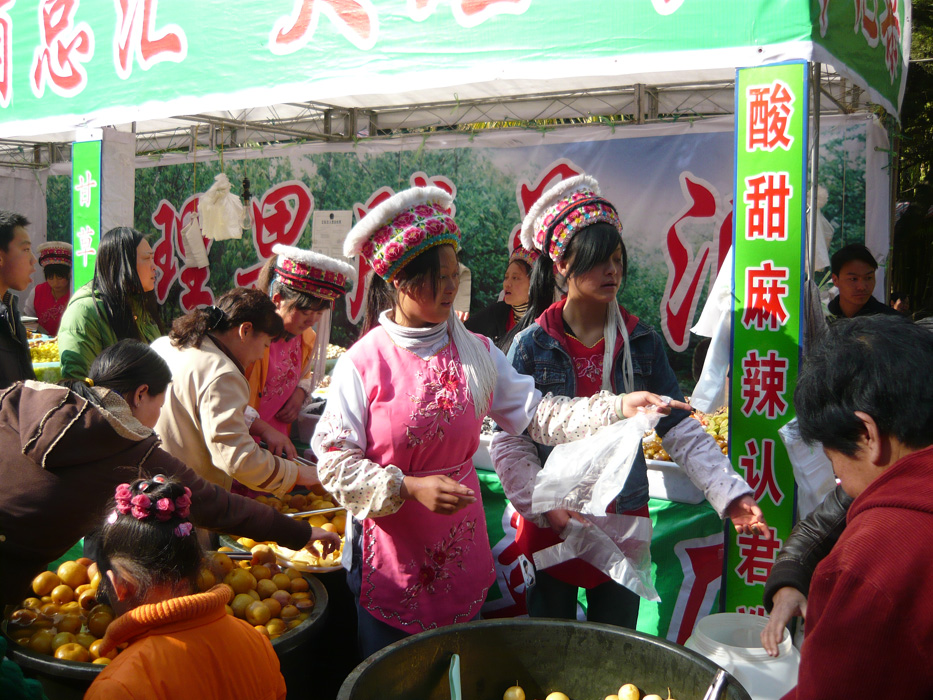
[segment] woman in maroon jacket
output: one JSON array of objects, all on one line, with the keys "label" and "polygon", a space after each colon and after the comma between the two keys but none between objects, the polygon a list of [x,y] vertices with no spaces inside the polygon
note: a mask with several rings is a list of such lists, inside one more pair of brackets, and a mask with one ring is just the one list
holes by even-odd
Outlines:
[{"label": "woman in maroon jacket", "polygon": [[104,350],[91,365],[88,379],[55,385],[29,381],[16,384],[0,393],[0,502],[0,603],[15,602],[27,593],[30,580],[81,538],[99,525],[117,484],[161,473],[192,489],[191,520],[197,526],[217,531],[245,535],[257,540],[273,540],[291,548],[300,548],[320,539],[327,550],[340,545],[335,535],[284,516],[264,504],[232,494],[202,479],[185,465],[159,448],[159,438],[153,431],[171,375],[165,362],[143,342],[126,339]]}]

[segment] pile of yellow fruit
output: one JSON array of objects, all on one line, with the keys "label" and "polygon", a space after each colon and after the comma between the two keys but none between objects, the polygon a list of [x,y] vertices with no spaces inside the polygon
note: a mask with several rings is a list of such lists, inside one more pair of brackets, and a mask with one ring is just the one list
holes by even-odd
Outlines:
[{"label": "pile of yellow fruit", "polygon": [[[633,684],[628,683],[620,687],[617,693],[605,696],[605,700],[665,700],[660,695],[654,694],[642,695],[638,688]],[[526,696],[524,691],[520,686],[516,685],[507,689],[503,696],[503,700],[526,700]],[[559,691],[555,691],[548,694],[545,700],[571,700],[565,693]],[[676,700],[670,696],[670,688],[667,688],[667,700]]]},{"label": "pile of yellow fruit", "polygon": [[213,553],[199,574],[197,585],[200,591],[204,591],[221,582],[231,587],[236,595],[226,607],[227,613],[248,621],[260,633],[273,640],[290,631],[309,618],[315,604],[308,580],[294,568],[281,568],[275,562],[275,555],[267,548],[256,547],[251,560],[235,562],[225,553],[220,551]]},{"label": "pile of yellow fruit", "polygon": [[326,359],[335,359],[337,358],[346,352],[346,348],[332,344],[328,344],[326,351]]},{"label": "pile of yellow fruit", "polygon": [[[728,408],[722,408],[711,414],[706,414],[695,410],[691,415],[703,425],[705,431],[712,436],[719,446],[723,454],[728,456],[728,441],[729,419]],[[646,459],[661,461],[673,461],[662,445],[661,440],[654,430],[653,430],[646,433],[642,441],[643,452]]]},{"label": "pile of yellow fruit", "polygon": [[[237,538],[238,544],[252,551],[259,544],[267,545],[279,559],[300,570],[308,570],[324,568],[333,568],[341,566],[341,561],[347,517],[346,509],[331,513],[308,516],[306,520],[313,527],[317,527],[331,532],[335,532],[341,536],[341,547],[326,557],[320,556],[320,551],[316,552],[305,549],[293,550],[271,542],[261,543],[246,537]],[[335,504],[323,496],[313,492],[306,494],[288,494],[280,498],[259,495],[256,500],[266,504],[283,513],[293,513],[334,508]]]},{"label": "pile of yellow fruit", "polygon": [[30,348],[30,355],[32,363],[40,363],[59,362],[59,353],[58,340],[54,338],[50,340],[31,341],[29,344]]},{"label": "pile of yellow fruit", "polygon": [[104,634],[114,615],[110,606],[96,603],[96,595],[101,576],[95,563],[85,557],[74,561],[63,562],[55,572],[47,571],[40,573],[32,582],[33,597],[26,598],[7,618],[7,633],[18,644],[37,653],[51,655],[58,659],[106,665],[117,654],[115,649],[105,656],[99,654]]}]

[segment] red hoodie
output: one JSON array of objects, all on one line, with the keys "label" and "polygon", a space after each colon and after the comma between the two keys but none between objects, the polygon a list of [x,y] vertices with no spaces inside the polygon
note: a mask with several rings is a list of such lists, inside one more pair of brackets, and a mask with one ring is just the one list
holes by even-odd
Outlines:
[{"label": "red hoodie", "polygon": [[806,634],[796,688],[785,696],[783,700],[810,698],[932,698],[933,694],[933,602],[930,591],[933,566],[933,446],[912,453],[887,469],[857,497],[848,511],[846,528],[829,555],[817,566],[811,583],[806,622]]}]

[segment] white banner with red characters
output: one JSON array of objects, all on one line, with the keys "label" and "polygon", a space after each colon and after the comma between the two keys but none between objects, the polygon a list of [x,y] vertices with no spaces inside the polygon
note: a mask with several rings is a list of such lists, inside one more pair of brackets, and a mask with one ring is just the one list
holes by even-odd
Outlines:
[{"label": "white banner with red characters", "polygon": [[[210,268],[202,269],[186,266],[180,230],[197,206],[196,184],[205,187],[219,170],[219,163],[202,153],[195,170],[185,155],[137,162],[135,211],[152,212],[135,225],[152,236],[159,273],[158,300],[182,311],[210,301],[234,285],[252,285],[275,243],[312,248],[311,224],[315,211],[353,211],[354,222],[393,193],[411,186],[431,183],[454,194],[455,218],[463,232],[461,260],[472,272],[472,312],[491,304],[499,294],[507,259],[522,217],[543,190],[561,179],[583,171],[596,177],[604,195],[618,207],[629,261],[628,276],[620,297],[623,304],[659,332],[673,352],[691,351],[697,339],[689,334],[732,240],[733,138],[731,118],[611,129],[603,127],[567,128],[541,133],[524,131],[468,135],[437,135],[429,138],[347,145],[319,144],[242,153],[225,152],[224,169],[238,194],[243,177],[251,179],[250,224],[242,240],[212,241],[209,248]],[[882,128],[863,116],[822,120],[820,182],[829,195],[822,212],[834,229],[830,250],[865,239],[883,264],[888,242],[888,202],[873,197],[887,191],[887,153],[876,148]],[[743,203],[750,202],[765,232],[788,225],[768,209],[786,188],[779,174],[761,171],[744,184]],[[336,309],[334,339],[343,345],[351,342],[363,311],[366,288],[363,283]],[[766,290],[786,284],[782,270],[762,262],[750,281]],[[764,294],[770,315],[748,320],[759,325],[776,323],[783,313],[780,297]],[[776,119],[781,119],[782,95],[779,89],[774,100]],[[763,139],[781,138],[765,131]]]}]

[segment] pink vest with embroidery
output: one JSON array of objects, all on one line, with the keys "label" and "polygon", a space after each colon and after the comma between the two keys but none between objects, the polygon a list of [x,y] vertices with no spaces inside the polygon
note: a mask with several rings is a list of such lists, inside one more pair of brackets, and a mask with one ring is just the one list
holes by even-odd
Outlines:
[{"label": "pink vest with embroidery", "polygon": [[363,520],[361,605],[383,623],[413,633],[475,618],[495,577],[477,476],[471,458],[478,446],[482,419],[476,418],[456,349],[451,342],[427,361],[395,345],[381,326],[367,334],[347,352],[361,376],[369,405],[366,458],[383,465],[393,464],[410,476],[446,475],[473,489],[478,501],[453,515],[434,514],[415,501],[406,501],[396,514]]}]

